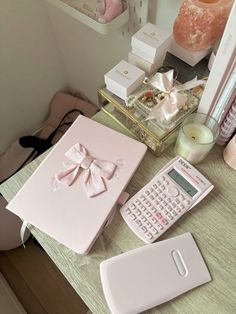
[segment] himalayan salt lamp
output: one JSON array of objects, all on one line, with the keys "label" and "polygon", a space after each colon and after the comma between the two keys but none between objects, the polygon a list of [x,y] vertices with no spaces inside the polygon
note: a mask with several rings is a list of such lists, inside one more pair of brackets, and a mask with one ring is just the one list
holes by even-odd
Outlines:
[{"label": "himalayan salt lamp", "polygon": [[184,48],[189,50],[196,51],[208,49],[212,47],[216,41],[223,33],[228,16],[230,12],[233,0],[185,0],[180,8],[179,13],[174,23],[173,30],[173,37],[177,44]]}]

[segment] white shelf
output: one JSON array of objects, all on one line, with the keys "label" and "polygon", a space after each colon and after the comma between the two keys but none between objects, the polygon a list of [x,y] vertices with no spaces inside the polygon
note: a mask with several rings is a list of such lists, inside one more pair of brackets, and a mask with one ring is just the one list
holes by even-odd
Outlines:
[{"label": "white shelf", "polygon": [[128,8],[121,14],[113,20],[111,22],[103,24],[93,19],[79,11],[66,4],[62,1],[58,0],[46,0],[47,2],[61,10],[75,19],[91,28],[99,33],[104,35],[109,34],[115,31],[121,27],[128,22],[129,18],[129,8]]}]

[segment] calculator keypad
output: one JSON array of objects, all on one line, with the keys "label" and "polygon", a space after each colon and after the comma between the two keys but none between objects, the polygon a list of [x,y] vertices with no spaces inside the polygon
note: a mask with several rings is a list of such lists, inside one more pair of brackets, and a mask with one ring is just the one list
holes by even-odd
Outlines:
[{"label": "calculator keypad", "polygon": [[168,179],[164,174],[156,180],[152,181],[147,185],[124,205],[121,209],[121,213],[127,222],[140,238],[146,242],[149,243],[153,242],[171,226],[174,222],[180,218],[189,207],[191,204],[191,198],[182,194]]}]

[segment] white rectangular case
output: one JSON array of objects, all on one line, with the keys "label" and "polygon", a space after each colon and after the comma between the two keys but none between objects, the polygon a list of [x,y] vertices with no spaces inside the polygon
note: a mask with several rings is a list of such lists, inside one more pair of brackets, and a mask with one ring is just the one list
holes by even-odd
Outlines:
[{"label": "white rectangular case", "polygon": [[163,303],[170,300],[187,291],[211,280],[209,272],[194,240],[190,233],[186,233],[177,237],[141,247],[114,257],[102,262],[100,266],[101,280],[106,300],[110,309],[113,314],[136,314]]},{"label": "white rectangular case", "polygon": [[140,69],[132,64],[122,60],[114,67],[108,72],[104,75],[104,79],[106,84],[107,89],[122,99],[126,100],[127,96],[128,96],[136,89],[141,85],[145,77],[145,72]]}]

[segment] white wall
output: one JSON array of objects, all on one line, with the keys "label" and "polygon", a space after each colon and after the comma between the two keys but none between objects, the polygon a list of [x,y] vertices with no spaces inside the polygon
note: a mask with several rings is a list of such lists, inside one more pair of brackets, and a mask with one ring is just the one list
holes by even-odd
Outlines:
[{"label": "white wall", "polygon": [[175,19],[178,14],[179,9],[183,1],[184,0],[149,0],[149,12],[150,20],[155,24],[162,27],[171,32],[173,27],[173,23]]},{"label": "white wall", "polygon": [[52,29],[43,2],[39,0],[1,0],[0,17],[0,152],[4,151],[9,144],[20,135],[25,135],[39,127],[47,115],[49,102],[54,93],[65,86],[67,82],[60,55]]},{"label": "white wall", "polygon": [[59,9],[48,3],[48,9],[58,43],[62,53],[64,65],[67,72],[67,76],[69,80],[69,84],[72,89],[80,89],[84,91],[91,100],[95,103],[97,102],[97,98],[96,91],[98,87],[104,84],[103,75],[123,58],[127,60],[128,52],[130,49],[130,38],[126,38],[122,37],[121,31],[108,35],[102,35],[66,14]]},{"label": "white wall", "polygon": [[[109,35],[102,35],[79,22],[61,11],[50,4],[47,6],[58,43],[63,56],[63,60],[69,81],[70,87],[74,89],[82,89],[95,104],[97,101],[96,89],[104,83],[103,75],[122,59],[127,60],[129,51],[131,50],[130,44],[131,40],[130,36],[123,37],[121,30]],[[150,0],[149,4],[150,10],[150,21],[171,31],[173,22],[178,12],[178,8],[183,0]]]},{"label": "white wall", "polygon": [[[131,49],[130,44],[131,38],[127,35],[123,38],[121,30],[109,35],[101,35],[47,3],[47,10],[44,0],[1,0],[0,21],[0,132],[0,153],[15,139],[21,135],[25,135],[39,126],[47,115],[48,104],[53,94],[66,85],[75,90],[82,90],[96,104],[97,97],[96,89],[104,83],[103,75],[122,59],[127,60],[128,53]],[[172,29],[172,24],[182,0],[149,0],[150,12],[150,21],[166,28]]]}]

